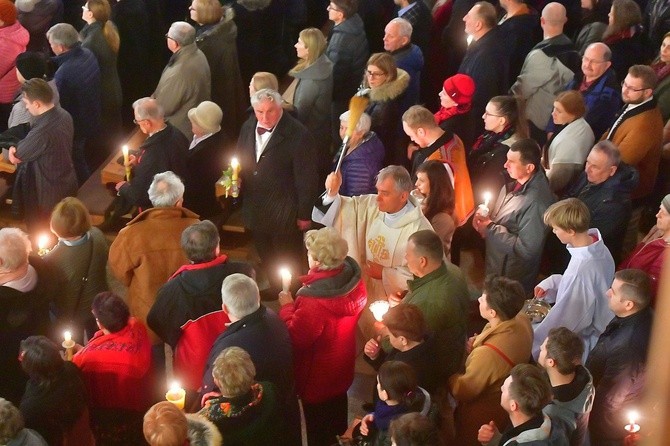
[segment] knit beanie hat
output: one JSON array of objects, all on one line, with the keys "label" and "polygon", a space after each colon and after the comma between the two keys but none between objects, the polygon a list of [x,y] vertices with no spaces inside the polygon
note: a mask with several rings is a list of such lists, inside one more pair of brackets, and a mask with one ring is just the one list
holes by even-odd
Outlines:
[{"label": "knit beanie hat", "polygon": [[443,84],[443,87],[448,96],[459,105],[469,104],[472,100],[472,97],[475,91],[475,84],[473,80],[470,76],[463,74],[457,74],[446,79]]},{"label": "knit beanie hat", "polygon": [[39,78],[44,79],[47,72],[47,62],[45,56],[40,52],[32,52],[28,51],[18,55],[16,61],[16,67],[25,80],[30,80],[28,79]]},{"label": "knit beanie hat", "polygon": [[663,198],[663,199],[661,203],[667,212],[670,213],[670,193]]},{"label": "knit beanie hat", "polygon": [[188,118],[194,123],[208,133],[213,133],[217,132],[221,129],[220,125],[222,118],[222,110],[218,105],[210,101],[204,101],[195,108],[190,109],[188,112]]},{"label": "knit beanie hat", "polygon": [[16,22],[17,18],[17,11],[14,3],[8,0],[0,0],[0,20],[4,22],[4,26],[12,25]]}]

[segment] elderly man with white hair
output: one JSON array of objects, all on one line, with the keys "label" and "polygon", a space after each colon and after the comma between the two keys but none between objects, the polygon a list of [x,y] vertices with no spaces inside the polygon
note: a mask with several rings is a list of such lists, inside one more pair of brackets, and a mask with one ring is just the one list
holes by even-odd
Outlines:
[{"label": "elderly man with white hair", "polygon": [[383,40],[384,50],[389,52],[393,57],[398,68],[405,70],[410,76],[410,83],[405,93],[402,110],[405,110],[412,105],[419,103],[420,89],[422,78],[422,73],[424,66],[424,56],[421,49],[416,45],[412,43],[412,37],[413,29],[412,25],[407,19],[397,17],[391,20],[386,26]]},{"label": "elderly man with white hair", "polygon": [[[189,226],[199,221],[196,213],[182,207],[184,190],[183,182],[173,172],[169,171],[155,175],[148,192],[153,207],[142,212],[122,229],[110,247],[108,264],[116,278],[128,287],[127,301],[131,314],[146,325],[147,315],[155,300],[158,289],[164,284],[177,269],[188,262],[180,243],[182,231]],[[156,344],[160,342],[154,333],[150,332],[152,343]]]},{"label": "elderly man with white hair", "polygon": [[276,385],[279,402],[283,409],[281,438],[277,438],[277,444],[300,444],[300,423],[295,386],[293,367],[293,354],[290,336],[287,327],[275,312],[261,304],[258,286],[253,279],[243,274],[235,273],[225,278],[221,286],[222,308],[228,316],[231,322],[215,341],[206,364],[201,393],[204,397],[219,393],[212,375],[215,360],[224,349],[235,346],[247,351],[256,367],[256,381],[268,381]]},{"label": "elderly man with white hair", "polygon": [[49,304],[55,290],[52,279],[39,257],[29,257],[31,245],[27,235],[21,229],[7,227],[0,229],[0,328],[0,369],[3,375],[0,381],[0,396],[18,404],[24,391],[27,378],[16,359],[19,353],[20,340],[32,335],[46,335],[49,329]]},{"label": "elderly man with white hair", "polygon": [[163,72],[152,97],[156,98],[165,111],[165,117],[189,139],[193,136],[190,122],[188,118],[188,111],[204,101],[211,100],[211,77],[210,68],[206,57],[195,43],[195,28],[186,22],[175,22],[170,27],[166,35],[167,47],[173,54]]}]

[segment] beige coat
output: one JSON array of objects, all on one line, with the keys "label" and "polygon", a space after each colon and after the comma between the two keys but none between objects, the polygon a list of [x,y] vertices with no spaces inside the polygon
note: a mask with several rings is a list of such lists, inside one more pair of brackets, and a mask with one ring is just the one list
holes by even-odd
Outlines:
[{"label": "beige coat", "polygon": [[[146,317],[154,302],[158,290],[177,269],[188,262],[180,244],[181,233],[185,228],[198,221],[198,215],[187,209],[179,207],[167,207],[165,208],[151,208],[141,213],[122,229],[110,247],[108,264],[116,278],[128,287],[127,301],[132,315],[146,325]],[[153,344],[159,342],[159,338],[151,330],[148,330]]]},{"label": "beige coat", "polygon": [[[449,378],[449,390],[458,404],[455,411],[456,445],[481,445],[477,440],[477,433],[480,426],[493,420],[502,431],[509,422],[507,414],[500,405],[501,387],[513,367],[510,360],[514,365],[529,362],[533,338],[533,333],[529,319],[523,314],[519,314],[515,318],[501,323],[493,329],[488,323],[475,341],[471,352],[466,359],[465,373],[453,375]],[[507,360],[496,350],[485,344],[489,344],[495,347],[506,356]]]}]

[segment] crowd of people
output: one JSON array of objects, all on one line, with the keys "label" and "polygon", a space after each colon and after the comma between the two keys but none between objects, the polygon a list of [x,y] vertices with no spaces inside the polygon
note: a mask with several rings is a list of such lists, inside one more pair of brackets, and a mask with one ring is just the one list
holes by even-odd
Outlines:
[{"label": "crowd of people", "polygon": [[[5,162],[16,166],[10,191],[13,210],[27,228],[0,228],[0,444],[14,444],[287,445],[301,445],[301,421],[309,446],[487,444],[620,445],[624,439],[627,410],[636,408],[644,394],[647,353],[663,262],[670,240],[670,14],[667,0],[538,1],[410,0],[191,0],[0,0],[0,144]],[[236,262],[221,251],[222,210],[214,185],[235,156],[242,221],[258,259]],[[133,131],[144,136],[139,146],[121,159],[130,175],[113,185],[115,197],[96,227],[79,189]],[[350,423],[349,396],[360,356],[377,372],[363,418]],[[464,249],[483,259],[485,280],[480,290],[459,268]],[[54,248],[34,253],[36,234],[47,229],[59,240]],[[107,272],[128,289],[124,297],[111,292]],[[367,308],[377,300],[389,304],[380,317]],[[179,379],[183,388],[165,392],[168,376]],[[528,300],[545,313],[526,314]],[[262,302],[275,299],[278,312]]]}]

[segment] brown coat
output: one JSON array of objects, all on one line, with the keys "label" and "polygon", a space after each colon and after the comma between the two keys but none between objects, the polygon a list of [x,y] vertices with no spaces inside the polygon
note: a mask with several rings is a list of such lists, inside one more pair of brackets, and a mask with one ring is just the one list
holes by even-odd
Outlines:
[{"label": "brown coat", "polygon": [[[146,325],[146,317],[154,302],[158,290],[178,268],[188,262],[180,244],[181,233],[185,228],[198,221],[198,215],[187,209],[179,207],[166,207],[162,208],[151,208],[139,214],[122,229],[110,247],[108,264],[116,278],[128,287],[127,301],[131,314]],[[158,338],[153,332],[149,331],[152,343],[158,342]]]},{"label": "brown coat", "polygon": [[[533,333],[529,319],[523,314],[519,314],[513,319],[502,322],[493,329],[488,323],[475,341],[471,352],[466,359],[465,373],[453,375],[449,378],[449,389],[458,404],[455,413],[456,444],[478,446],[477,433],[482,424],[486,424],[493,420],[502,432],[509,421],[507,414],[500,405],[501,386],[513,367],[509,362],[515,364],[526,363],[530,359]],[[492,345],[505,355],[507,360],[497,351],[485,344]]]},{"label": "brown coat", "polygon": [[[632,199],[642,198],[650,194],[654,186],[658,172],[661,152],[664,123],[655,99],[640,106],[640,112],[636,113],[638,110],[631,111],[632,115],[624,119],[615,130],[610,140],[619,148],[622,161],[634,167],[639,171],[640,181],[637,187],[631,194]],[[609,128],[602,136],[601,140],[607,139]]]}]

